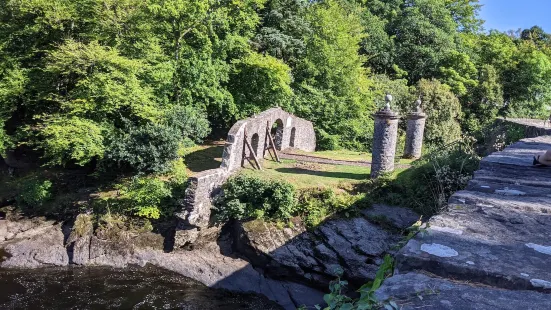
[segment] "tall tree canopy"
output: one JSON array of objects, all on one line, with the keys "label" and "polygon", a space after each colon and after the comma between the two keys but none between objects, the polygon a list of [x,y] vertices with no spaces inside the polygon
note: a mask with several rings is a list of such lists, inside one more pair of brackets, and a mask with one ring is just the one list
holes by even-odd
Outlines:
[{"label": "tall tree canopy", "polygon": [[[140,171],[162,171],[178,154],[178,149],[199,142],[209,135],[215,138],[223,137],[235,121],[276,105],[313,121],[318,134],[320,148],[350,148],[368,150],[371,144],[372,115],[386,92],[396,95],[395,108],[405,114],[417,96],[423,97],[427,111],[437,121],[429,124],[429,142],[435,144],[447,143],[458,137],[458,126],[469,133],[478,130],[499,114],[538,117],[546,114],[551,96],[551,36],[538,26],[515,32],[485,31],[479,13],[481,6],[477,0],[329,0],[317,1],[295,0],[100,0],[0,0],[0,154],[19,147],[30,146],[50,165],[103,165]],[[140,165],[141,158],[150,158],[152,165]]]}]

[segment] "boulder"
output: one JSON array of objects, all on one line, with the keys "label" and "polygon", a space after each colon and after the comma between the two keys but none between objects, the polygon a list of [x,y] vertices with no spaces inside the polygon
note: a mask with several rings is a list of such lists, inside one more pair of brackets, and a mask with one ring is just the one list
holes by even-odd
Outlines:
[{"label": "boulder", "polygon": [[45,229],[50,229],[48,228],[56,223],[53,221],[48,221],[42,218],[25,218],[17,214],[12,213],[8,213],[3,219],[0,219],[0,245],[4,242],[15,239],[28,238],[33,236],[37,234],[41,234]]},{"label": "boulder", "polygon": [[3,244],[4,250],[10,254],[0,265],[2,267],[35,268],[45,266],[63,266],[68,265],[69,261],[67,250],[64,245],[64,235],[60,225],[51,225],[48,227],[42,227],[34,230],[34,234],[27,230],[27,237],[14,239]]}]

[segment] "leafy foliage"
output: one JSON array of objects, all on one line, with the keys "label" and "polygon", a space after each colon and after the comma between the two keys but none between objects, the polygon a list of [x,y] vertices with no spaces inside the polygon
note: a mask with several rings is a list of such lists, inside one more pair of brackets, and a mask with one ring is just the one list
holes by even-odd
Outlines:
[{"label": "leafy foliage", "polygon": [[439,146],[451,143],[460,138],[461,130],[459,120],[462,115],[460,102],[451,91],[450,87],[435,80],[422,80],[416,85],[423,102],[422,106],[427,116],[425,135],[424,139],[430,145]]},{"label": "leafy foliage", "polygon": [[385,178],[369,182],[368,197],[373,201],[378,201],[411,208],[424,215],[431,216],[441,211],[445,207],[450,196],[455,192],[464,188],[472,177],[473,172],[478,169],[479,159],[473,146],[474,142],[472,138],[464,138],[454,143],[442,147],[426,155],[420,160],[416,161],[411,168],[399,174],[395,179]]},{"label": "leafy foliage", "polygon": [[[247,0],[214,2],[197,0],[144,1],[55,0],[17,1],[1,0],[0,20],[0,152],[25,144],[39,146],[48,165],[89,164],[107,156],[111,136],[129,132],[128,121],[136,128],[152,126],[174,127],[181,132],[180,143],[187,146],[204,140],[212,128],[212,137],[222,137],[235,121],[273,106],[280,106],[315,123],[321,148],[371,149],[372,115],[386,91],[394,95],[396,108],[402,113],[408,110],[414,98],[433,91],[441,94],[443,104],[429,104],[439,123],[445,117],[449,117],[443,129],[451,129],[451,138],[437,136],[440,128],[428,129],[428,143],[444,143],[457,137],[457,121],[466,131],[475,132],[497,115],[543,117],[551,94],[551,41],[548,34],[537,26],[514,33],[482,32],[483,23],[478,14],[481,6],[477,0],[371,0],[361,1]],[[444,84],[459,101],[463,114],[458,112],[456,101],[442,91]],[[81,138],[62,144],[60,139],[74,132]],[[434,90],[428,90],[424,80],[442,83]],[[70,123],[69,130],[55,129],[62,120]],[[49,128],[52,132],[44,134],[20,128],[33,129]],[[82,133],[89,129],[92,137],[83,140]]]},{"label": "leafy foliage", "polygon": [[[374,294],[377,289],[379,289],[385,279],[393,274],[394,262],[392,257],[390,255],[386,255],[383,260],[383,262],[380,266],[373,281],[365,284],[357,292],[361,295],[356,299],[347,296],[345,292],[348,282],[341,280],[340,276],[329,284],[330,293],[324,295],[324,300],[328,306],[323,310],[360,310],[379,309],[384,306],[385,309],[394,310],[400,309],[396,303],[392,301],[385,303],[379,301],[375,298]],[[322,307],[316,306],[318,310]]]},{"label": "leafy foliage", "polygon": [[64,165],[70,162],[74,162],[80,165],[84,165],[93,160],[102,158],[105,150],[103,134],[105,130],[101,125],[93,121],[74,116],[70,118],[58,117],[53,117],[44,121],[43,126],[36,133],[42,138],[36,141],[36,146],[44,152],[44,158],[48,159],[48,164],[55,165]]},{"label": "leafy foliage", "polygon": [[337,135],[341,137],[340,145],[334,147],[346,147],[360,149],[367,149],[370,145],[370,139],[371,128],[369,115],[374,111],[370,89],[371,83],[363,66],[364,59],[357,51],[360,43],[364,36],[359,15],[362,10],[360,6],[354,4],[336,1],[313,3],[311,9],[307,11],[305,18],[309,23],[312,31],[305,36],[306,51],[304,57],[296,66],[294,73],[295,78],[294,85],[297,97],[294,103],[294,109],[298,115],[313,121],[321,134],[325,132],[329,135]]},{"label": "leafy foliage", "polygon": [[139,172],[154,173],[162,173],[170,169],[171,162],[178,158],[180,134],[175,128],[162,125],[148,125],[140,127],[129,125],[126,131],[119,131],[110,139],[105,157],[106,161],[116,164],[120,168],[125,169],[134,169]]},{"label": "leafy foliage", "polygon": [[136,177],[127,185],[121,186],[119,190],[121,195],[117,203],[122,206],[123,210],[137,216],[152,219],[159,219],[164,212],[165,215],[169,215],[169,210],[163,209],[163,205],[162,202],[171,197],[171,191],[167,184],[159,179],[150,177],[140,178]]},{"label": "leafy foliage", "polygon": [[301,191],[298,196],[298,213],[302,218],[307,227],[313,228],[319,225],[328,217],[337,213],[341,213],[347,216],[352,215],[354,205],[363,197],[360,195],[352,195],[347,193],[337,194],[331,189],[327,188],[323,189],[309,189]]},{"label": "leafy foliage", "polygon": [[286,182],[275,180],[265,180],[260,178],[249,176],[240,175],[230,179],[223,187],[223,196],[221,200],[217,202],[216,207],[218,220],[223,221],[231,219],[236,219],[243,220],[255,218],[261,218],[279,220],[285,220],[291,217],[296,208],[295,190],[293,186]]},{"label": "leafy foliage", "polygon": [[290,85],[291,81],[290,68],[283,62],[274,57],[261,55],[257,53],[252,53],[244,58],[237,60],[233,63],[233,68],[230,77],[230,83],[231,91],[237,107],[236,117],[240,119],[259,112],[271,107],[276,106],[285,107],[288,111],[290,107],[289,102],[293,93]]},{"label": "leafy foliage", "polygon": [[192,106],[185,106],[177,105],[167,112],[166,119],[166,125],[175,128],[184,139],[184,143],[186,147],[190,147],[193,143],[201,143],[205,137],[209,134],[210,130],[209,123],[205,112]]},{"label": "leafy foliage", "polygon": [[52,182],[48,180],[45,180],[33,178],[28,180],[22,185],[21,192],[16,199],[18,203],[23,205],[27,207],[37,207],[42,206],[42,204],[52,197],[51,189],[52,187]]}]

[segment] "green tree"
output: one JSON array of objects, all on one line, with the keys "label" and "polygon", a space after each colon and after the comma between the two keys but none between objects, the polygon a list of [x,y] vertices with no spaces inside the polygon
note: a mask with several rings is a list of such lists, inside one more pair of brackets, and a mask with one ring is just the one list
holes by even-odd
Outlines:
[{"label": "green tree", "polygon": [[479,85],[467,98],[467,102],[464,107],[465,119],[463,122],[465,131],[473,134],[482,128],[482,126],[490,124],[496,118],[498,111],[504,106],[503,91],[503,87],[499,80],[499,76],[496,69],[491,65],[485,63],[479,71]]},{"label": "green tree", "polygon": [[80,118],[75,116],[68,118],[60,116],[46,118],[36,133],[39,137],[35,143],[36,147],[44,152],[44,157],[49,165],[64,165],[71,162],[81,165],[85,165],[95,159],[102,159],[105,149],[104,136],[106,130],[102,125],[90,120]]},{"label": "green tree", "polygon": [[262,17],[261,26],[254,38],[254,45],[259,52],[268,54],[282,60],[294,68],[295,64],[304,56],[306,45],[304,39],[312,30],[309,23],[305,18],[307,10],[310,8],[308,1],[302,0],[271,0],[266,3],[266,7],[261,13]]},{"label": "green tree", "polygon": [[[307,19],[311,26],[312,32],[305,37],[306,47],[305,57],[299,63],[293,73],[295,78],[293,85],[297,98],[293,104],[298,115],[313,121],[318,129],[321,137],[339,135],[342,139],[341,147],[368,148],[371,140],[370,114],[374,109],[370,88],[371,82],[367,77],[367,70],[363,67],[364,57],[358,54],[359,45],[363,37],[361,19],[362,7],[346,2],[328,1],[312,4],[307,13]],[[332,144],[332,148],[339,146]]]},{"label": "green tree", "polygon": [[396,36],[396,64],[401,68],[408,72],[408,78],[411,83],[415,83],[422,78],[436,77],[439,73],[439,69],[443,61],[456,49],[457,25],[449,11],[446,7],[444,2],[440,0],[418,0],[403,8],[401,17],[397,20],[392,33]]},{"label": "green tree", "polygon": [[468,91],[478,85],[477,76],[478,73],[475,65],[467,54],[453,50],[443,60],[440,69],[440,80],[450,86],[453,92],[458,96],[462,96],[466,95]]},{"label": "green tree", "polygon": [[427,115],[425,134],[425,140],[429,145],[436,146],[441,146],[458,140],[461,135],[461,130],[459,120],[462,115],[460,102],[447,85],[443,84],[436,80],[429,80],[421,79],[417,85],[417,90],[422,99],[422,106]]},{"label": "green tree", "polygon": [[152,89],[143,83],[140,78],[146,64],[141,61],[128,58],[120,55],[116,49],[102,46],[96,42],[84,44],[69,40],[47,57],[47,64],[44,71],[51,80],[57,84],[54,92],[45,95],[45,97],[58,102],[61,109],[66,113],[88,117],[97,120],[101,120],[107,118],[112,120],[120,117],[155,120],[160,114]]},{"label": "green tree", "polygon": [[237,119],[241,119],[253,114],[258,113],[268,108],[276,106],[284,107],[287,110],[292,111],[292,107],[290,104],[291,97],[293,93],[290,86],[291,80],[290,68],[283,62],[271,56],[264,56],[257,53],[252,53],[244,58],[233,62],[232,71],[230,77],[229,86],[238,110],[236,114]]}]

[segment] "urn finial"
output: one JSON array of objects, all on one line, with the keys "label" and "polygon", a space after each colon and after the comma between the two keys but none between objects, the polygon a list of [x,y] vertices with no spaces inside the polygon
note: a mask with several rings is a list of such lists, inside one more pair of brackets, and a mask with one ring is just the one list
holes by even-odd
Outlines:
[{"label": "urn finial", "polygon": [[386,104],[385,105],[385,110],[390,110],[391,106],[390,106],[393,99],[392,95],[387,93],[385,97]]}]

